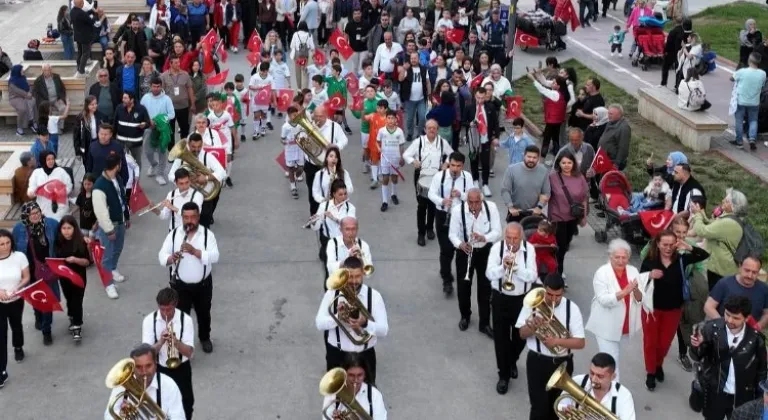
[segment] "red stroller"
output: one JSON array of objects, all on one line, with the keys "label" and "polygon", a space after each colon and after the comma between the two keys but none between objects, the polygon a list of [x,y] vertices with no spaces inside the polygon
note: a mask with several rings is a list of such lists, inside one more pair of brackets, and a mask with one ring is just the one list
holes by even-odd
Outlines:
[{"label": "red stroller", "polygon": [[634,36],[637,41],[638,49],[635,57],[632,58],[632,64],[635,68],[639,65],[643,71],[647,70],[649,65],[655,64],[659,65],[663,63],[664,50],[665,44],[665,35],[662,28],[658,27],[650,27],[642,26],[637,28]]},{"label": "red stroller", "polygon": [[604,174],[599,185],[600,194],[598,200],[598,208],[605,212],[605,228],[601,230],[595,229],[595,240],[599,243],[608,243],[608,232],[611,231],[614,235],[622,238],[631,243],[642,244],[647,242],[648,236],[638,215],[620,214],[619,207],[626,209],[630,208],[632,193],[631,184],[623,173],[619,171],[611,171]]}]

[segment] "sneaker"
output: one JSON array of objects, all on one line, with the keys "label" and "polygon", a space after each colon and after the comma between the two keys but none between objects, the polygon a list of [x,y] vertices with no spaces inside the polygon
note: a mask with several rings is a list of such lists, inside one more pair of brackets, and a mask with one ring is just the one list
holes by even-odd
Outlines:
[{"label": "sneaker", "polygon": [[474,188],[480,188],[480,185],[478,180],[476,180],[473,182]]},{"label": "sneaker", "polygon": [[116,270],[113,270],[112,273],[113,281],[118,282],[116,283],[121,283],[125,281],[125,276],[124,276]]},{"label": "sneaker", "polygon": [[24,359],[25,358],[25,354],[23,350],[23,348],[19,347],[18,348],[14,348],[14,356],[15,360],[17,363],[21,363]]},{"label": "sneaker", "polygon": [[148,176],[153,177],[155,176],[157,171],[156,167],[152,166],[147,171]]},{"label": "sneaker", "polygon": [[274,128],[271,122],[267,122],[266,125],[267,129],[271,130],[270,131],[274,130]]},{"label": "sneaker", "polygon": [[656,377],[652,374],[647,374],[647,378],[645,384],[647,389],[651,392],[655,390],[656,386]]},{"label": "sneaker", "polygon": [[163,176],[161,175],[157,175],[155,178],[156,182],[160,185],[163,186],[167,184],[167,182]]},{"label": "sneaker", "polygon": [[294,199],[298,199],[299,197],[298,192],[296,188],[292,188],[291,190],[291,194]]},{"label": "sneaker", "polygon": [[362,171],[363,174],[367,174],[369,173],[370,165],[367,163],[366,162],[363,166]]},{"label": "sneaker", "polygon": [[16,135],[19,136],[23,136],[24,134],[24,130],[22,129],[17,129],[16,131]]},{"label": "sneaker", "polygon": [[36,124],[32,124],[30,127],[31,131],[35,134],[38,134],[39,130],[38,126]]},{"label": "sneaker", "polygon": [[110,285],[105,288],[105,289],[107,296],[111,299],[118,299],[119,296],[115,285]]},{"label": "sneaker", "polygon": [[304,180],[304,175],[303,173],[296,178],[297,182],[303,182]]},{"label": "sneaker", "polygon": [[374,180],[373,180],[369,186],[371,190],[374,190],[379,187],[377,186],[379,185],[378,181]]},{"label": "sneaker", "polygon": [[391,197],[392,203],[395,205],[400,205],[398,197],[396,195],[392,195]]},{"label": "sneaker", "polygon": [[382,212],[386,212],[388,208],[388,203],[382,203],[381,208],[380,206],[380,211]]},{"label": "sneaker", "polygon": [[233,183],[230,177],[227,177],[226,181],[225,182],[226,185],[231,188],[232,186],[233,188]]},{"label": "sneaker", "polygon": [[492,169],[490,170],[489,171],[489,177],[493,178],[495,177],[495,173],[493,169]]},{"label": "sneaker", "polygon": [[618,53],[618,57],[621,58],[623,57],[623,54],[622,53]]},{"label": "sneaker", "polygon": [[482,188],[482,191],[485,197],[491,197],[492,195],[490,188],[489,189],[488,185],[484,185]]},{"label": "sneaker", "polygon": [[240,138],[241,143],[244,143],[246,141],[246,137],[243,133],[242,135],[241,133]]},{"label": "sneaker", "polygon": [[743,143],[735,140],[731,140],[733,141],[729,141],[730,144],[735,146],[740,149],[743,149]]},{"label": "sneaker", "polygon": [[239,51],[238,48],[235,46],[232,47],[232,53],[233,51],[236,55]]},{"label": "sneaker", "polygon": [[289,172],[285,171],[287,172],[284,172],[285,177],[288,178],[289,176]]},{"label": "sneaker", "polygon": [[8,379],[8,375],[6,371],[2,371],[4,372],[0,372],[0,389],[2,389],[7,381]]},{"label": "sneaker", "polygon": [[267,135],[267,131],[265,127],[262,127],[259,134],[260,134],[261,137],[265,137]]},{"label": "sneaker", "polygon": [[613,53],[612,51],[610,55],[612,56],[610,57],[612,57],[616,56],[615,55],[614,51]]},{"label": "sneaker", "polygon": [[757,149],[756,144],[754,141],[750,141],[749,143],[750,145],[750,150],[755,151]]},{"label": "sneaker", "polygon": [[82,328],[78,327],[72,332],[73,340],[77,343],[78,343],[82,340],[81,329]]},{"label": "sneaker", "polygon": [[344,129],[345,133],[349,135],[353,133],[351,129],[348,125],[345,125]]},{"label": "sneaker", "polygon": [[257,141],[260,136],[260,133],[258,132],[254,132],[253,136],[252,134],[252,139],[253,141]]},{"label": "sneaker", "polygon": [[692,364],[687,354],[680,354],[677,359],[684,371],[689,372],[691,372],[693,368]]},{"label": "sneaker", "polygon": [[44,332],[43,335],[43,343],[45,346],[49,346],[53,344],[53,340],[51,332]]},{"label": "sneaker", "polygon": [[285,115],[281,112],[280,111],[277,115],[278,118],[283,118],[284,116]]}]

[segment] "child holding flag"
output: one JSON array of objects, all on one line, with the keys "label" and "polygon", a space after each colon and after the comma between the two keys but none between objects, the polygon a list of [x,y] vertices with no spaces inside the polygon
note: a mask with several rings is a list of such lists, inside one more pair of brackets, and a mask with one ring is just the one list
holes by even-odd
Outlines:
[{"label": "child holding flag", "polygon": [[376,85],[368,85],[364,90],[364,96],[361,125],[361,142],[363,149],[363,154],[362,158],[364,163],[363,173],[368,173],[368,168],[371,167],[372,180],[371,189],[376,188],[378,179],[378,168],[367,161],[366,156],[367,152],[369,152],[368,147],[370,131],[370,124],[365,116],[367,116],[376,112],[377,98]]},{"label": "child holding flag", "polygon": [[378,168],[380,164],[381,154],[381,150],[377,143],[378,132],[386,126],[386,114],[388,110],[386,100],[380,99],[376,105],[376,112],[365,116],[363,122],[369,124],[369,133],[367,142],[364,151],[368,156],[370,166],[372,169],[372,182],[370,186],[371,189],[378,187]]}]

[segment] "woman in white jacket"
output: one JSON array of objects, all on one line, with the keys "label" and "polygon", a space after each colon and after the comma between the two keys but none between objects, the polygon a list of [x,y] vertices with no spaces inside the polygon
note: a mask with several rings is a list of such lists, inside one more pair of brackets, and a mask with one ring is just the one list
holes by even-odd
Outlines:
[{"label": "woman in white jacket", "polygon": [[610,354],[616,361],[616,380],[619,381],[619,356],[621,343],[637,332],[642,330],[641,317],[641,307],[645,294],[650,292],[646,290],[648,274],[641,276],[636,268],[628,264],[631,254],[630,244],[621,239],[614,239],[609,245],[609,262],[599,268],[595,273],[593,280],[593,286],[595,294],[591,306],[590,316],[585,328],[596,336],[599,351]]},{"label": "woman in white jacket", "polygon": [[166,0],[156,0],[158,1],[153,5],[150,13],[149,23],[149,27],[154,33],[158,24],[164,24],[166,31],[170,31],[170,25],[171,13],[170,9],[166,4]]},{"label": "woman in white jacket", "polygon": [[28,197],[34,197],[41,209],[45,217],[49,217],[59,221],[64,215],[68,214],[68,203],[65,199],[64,203],[57,203],[43,196],[35,196],[39,187],[51,181],[56,180],[60,181],[65,185],[67,197],[72,190],[73,185],[69,174],[62,168],[57,166],[55,153],[51,151],[44,151],[40,153],[41,167],[34,170],[30,177],[27,193]]}]

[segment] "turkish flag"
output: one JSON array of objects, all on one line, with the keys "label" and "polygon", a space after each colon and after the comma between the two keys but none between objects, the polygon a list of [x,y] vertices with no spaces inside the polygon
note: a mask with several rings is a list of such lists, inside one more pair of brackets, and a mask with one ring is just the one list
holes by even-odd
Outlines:
[{"label": "turkish flag", "polygon": [[260,61],[260,54],[257,52],[252,52],[247,55],[247,61],[252,65],[250,66],[255,67]]},{"label": "turkish flag", "polygon": [[112,279],[112,275],[111,272],[103,267],[102,262],[104,252],[104,248],[98,240],[92,240],[88,245],[90,253],[91,252],[93,260],[97,268],[100,277],[104,286],[107,287],[110,283]]},{"label": "turkish flag", "polygon": [[325,107],[333,111],[340,111],[344,110],[346,104],[346,100],[342,95],[338,92],[333,94],[325,104],[324,103]]},{"label": "turkish flag", "polygon": [[574,32],[579,25],[579,18],[575,11],[571,0],[558,0],[555,9],[554,18],[561,21],[566,22],[570,22],[572,30]]},{"label": "turkish flag", "polygon": [[358,92],[358,94],[353,95],[352,98],[352,103],[350,109],[352,111],[362,111],[363,109],[363,105],[364,97],[362,93],[363,92]]},{"label": "turkish flag", "polygon": [[759,332],[761,331],[759,324],[752,315],[749,315],[746,320],[746,324],[750,327]]},{"label": "turkish flag", "polygon": [[341,31],[337,27],[331,34],[329,39],[329,43],[337,49],[342,57],[347,60],[352,56],[354,52],[346,39]]},{"label": "turkish flag", "polygon": [[218,36],[215,30],[211,29],[200,41],[202,49],[205,50],[213,50],[214,45],[218,42]]},{"label": "turkish flag", "polygon": [[538,39],[534,36],[518,28],[515,33],[515,45],[531,47],[538,47]]},{"label": "turkish flag", "polygon": [[[486,117],[486,112],[485,114],[483,106],[478,106],[475,118],[477,122],[477,128],[478,134],[483,135],[488,135],[488,125]],[[480,112],[482,107],[482,112]]]},{"label": "turkish flag", "polygon": [[203,73],[207,75],[214,73],[215,67],[213,57],[211,50],[207,49],[202,49],[202,61],[203,59],[202,67]]},{"label": "turkish flag", "polygon": [[56,297],[50,286],[41,279],[22,289],[17,291],[15,294],[21,297],[35,309],[45,313],[49,313],[57,311],[63,311],[59,301]]},{"label": "turkish flag", "polygon": [[130,210],[132,214],[134,214],[139,211],[150,206],[151,204],[146,194],[140,186],[139,180],[137,179],[133,187],[131,194],[129,205]]},{"label": "turkish flag", "polygon": [[262,87],[256,88],[249,88],[255,92],[253,97],[254,105],[265,106],[269,106],[271,101],[271,93],[272,89],[270,84]]},{"label": "turkish flag", "polygon": [[262,46],[262,41],[257,31],[255,29],[248,40],[247,47],[248,50],[255,54],[259,54]]},{"label": "turkish flag", "polygon": [[219,58],[222,63],[226,63],[226,62],[228,58],[228,54],[224,45],[224,43],[221,43],[218,48],[216,52],[219,57]]},{"label": "turkish flag", "polygon": [[225,147],[205,146],[204,145],[203,150],[211,155],[217,159],[225,170],[227,166],[227,162],[226,149]]},{"label": "turkish flag", "polygon": [[602,174],[616,169],[615,165],[605,151],[599,146],[590,168],[597,174]]},{"label": "turkish flag", "polygon": [[66,185],[62,181],[54,179],[43,184],[36,190],[35,195],[46,198],[54,202],[61,204],[67,204],[67,198]]},{"label": "turkish flag", "polygon": [[345,76],[347,89],[351,95],[355,95],[359,90],[359,78],[354,72],[350,72]]},{"label": "turkish flag", "polygon": [[318,49],[315,49],[313,56],[313,62],[317,63],[317,65],[325,65],[326,63],[326,57],[322,50]]},{"label": "turkish flag", "polygon": [[276,95],[277,96],[276,101],[276,107],[279,112],[286,112],[290,106],[294,93],[293,89],[278,89]]},{"label": "turkish flag", "polygon": [[509,121],[521,116],[522,104],[523,100],[522,96],[505,96],[504,98],[506,105],[505,118]]},{"label": "turkish flag", "polygon": [[663,230],[666,229],[675,216],[674,212],[670,210],[647,210],[638,212],[641,221],[647,233],[653,237]]},{"label": "turkish flag", "polygon": [[445,38],[448,42],[456,44],[461,44],[463,40],[465,32],[463,29],[457,29],[445,29]]},{"label": "turkish flag", "polygon": [[75,285],[82,288],[85,288],[85,283],[81,276],[68,267],[64,258],[46,258],[46,262],[52,272],[61,278],[65,278],[71,281]]},{"label": "turkish flag", "polygon": [[469,82],[470,89],[477,89],[480,85],[485,77],[483,73],[479,73]]},{"label": "turkish flag", "polygon": [[213,86],[225,83],[227,79],[229,71],[229,69],[227,69],[214,76],[210,77],[206,80],[206,84],[210,86]]},{"label": "turkish flag", "polygon": [[275,159],[275,162],[281,167],[284,172],[288,172],[288,168],[286,164],[285,156],[285,152],[283,148],[280,153]]}]

